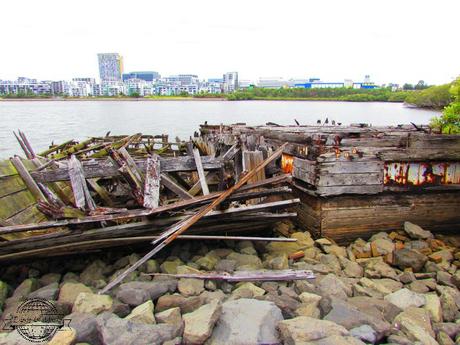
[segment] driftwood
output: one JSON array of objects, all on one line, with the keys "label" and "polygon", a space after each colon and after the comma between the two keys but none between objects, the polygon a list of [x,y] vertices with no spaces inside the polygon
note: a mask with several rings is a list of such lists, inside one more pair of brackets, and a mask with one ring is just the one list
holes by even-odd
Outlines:
[{"label": "driftwood", "polygon": [[282,154],[284,147],[288,144],[284,144],[268,158],[254,169],[250,171],[237,182],[234,186],[220,194],[215,200],[187,219],[174,225],[165,231],[159,238],[151,243],[157,246],[154,248],[142,258],[121,274],[100,291],[100,294],[105,293],[118,284],[131,272],[135,271],[140,266],[161,250],[163,248],[170,243],[189,228],[200,219],[225,200],[229,196],[236,191],[267,166],[271,162],[277,158]]},{"label": "driftwood", "polygon": [[224,272],[208,272],[201,274],[172,274],[160,273],[144,274],[142,275],[159,276],[165,276],[177,278],[191,278],[195,279],[218,280],[230,282],[253,281],[286,281],[310,279],[314,279],[315,277],[314,273],[309,270],[292,270],[289,269],[285,270],[272,270],[236,271],[231,274]]}]

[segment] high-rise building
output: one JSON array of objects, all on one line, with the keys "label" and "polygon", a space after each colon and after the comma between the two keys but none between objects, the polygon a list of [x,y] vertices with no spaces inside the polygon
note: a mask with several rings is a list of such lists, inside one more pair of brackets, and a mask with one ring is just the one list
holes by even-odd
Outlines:
[{"label": "high-rise building", "polygon": [[224,92],[232,92],[238,89],[238,72],[228,72],[223,75],[223,86]]},{"label": "high-rise building", "polygon": [[123,60],[122,56],[117,53],[102,53],[98,55],[99,71],[101,81],[121,81],[123,72]]}]

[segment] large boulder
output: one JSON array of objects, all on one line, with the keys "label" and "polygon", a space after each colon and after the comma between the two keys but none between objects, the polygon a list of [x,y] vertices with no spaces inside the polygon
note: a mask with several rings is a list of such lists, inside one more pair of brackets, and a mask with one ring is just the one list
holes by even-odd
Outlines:
[{"label": "large boulder", "polygon": [[387,295],[383,298],[387,301],[395,305],[399,308],[403,310],[410,307],[420,307],[426,304],[425,296],[411,291],[406,288],[402,289]]},{"label": "large boulder", "polygon": [[406,221],[405,223],[404,221],[404,230],[409,236],[410,237],[414,239],[426,239],[433,238],[433,236],[431,232],[425,230],[419,226],[410,222]]},{"label": "large boulder", "polygon": [[210,336],[214,326],[220,316],[222,307],[219,301],[215,301],[204,305],[190,313],[184,314],[183,318],[185,327],[184,325],[183,339],[185,344],[203,344]]},{"label": "large boulder", "polygon": [[141,304],[151,299],[153,300],[159,297],[168,292],[174,292],[177,286],[177,280],[153,280],[155,281],[143,282],[130,282],[121,284],[116,295],[118,299],[124,303],[128,304],[132,306],[136,306]]},{"label": "large boulder", "polygon": [[428,260],[428,257],[416,250],[404,248],[403,249],[395,250],[394,253],[394,262],[396,266],[403,270],[407,268],[411,268],[415,272],[421,271],[425,264]]},{"label": "large boulder", "polygon": [[255,299],[240,299],[226,302],[222,306],[222,313],[206,345],[219,345],[223,344],[234,345],[245,344],[245,345],[268,344],[275,344],[279,343],[279,336],[276,327],[279,321],[283,320],[280,309],[274,304],[270,302],[254,300]]},{"label": "large boulder", "polygon": [[285,345],[305,344],[308,342],[317,340],[331,336],[337,335],[342,336],[350,335],[347,329],[333,322],[324,320],[320,320],[313,318],[303,316],[278,322],[278,328]]},{"label": "large boulder", "polygon": [[128,344],[133,345],[160,345],[179,336],[182,330],[181,328],[171,324],[159,324],[151,325],[129,321],[120,318],[114,314],[106,312],[98,316],[96,320],[99,334],[99,338],[102,344],[107,345],[124,345]]}]

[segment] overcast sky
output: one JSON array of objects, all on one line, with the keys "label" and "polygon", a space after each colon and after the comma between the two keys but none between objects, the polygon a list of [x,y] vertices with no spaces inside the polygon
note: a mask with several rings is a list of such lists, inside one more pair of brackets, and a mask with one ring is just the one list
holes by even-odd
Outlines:
[{"label": "overcast sky", "polygon": [[226,71],[238,71],[241,80],[256,80],[260,77],[302,78],[319,77],[325,81],[341,81],[348,78],[358,81],[367,73],[377,83],[425,81],[433,85],[448,82],[460,74],[459,14],[460,0],[391,0],[381,1],[359,0],[327,0],[315,1],[273,0],[192,1],[188,0],[156,1],[81,0],[77,1],[27,0],[2,1],[0,14],[2,31],[0,43],[0,79],[15,79],[18,75],[42,79],[67,79],[87,76],[98,77],[96,53],[101,52],[118,52],[124,56],[125,71],[140,70],[156,70],[163,76],[182,73],[197,73],[200,78],[219,77]]}]

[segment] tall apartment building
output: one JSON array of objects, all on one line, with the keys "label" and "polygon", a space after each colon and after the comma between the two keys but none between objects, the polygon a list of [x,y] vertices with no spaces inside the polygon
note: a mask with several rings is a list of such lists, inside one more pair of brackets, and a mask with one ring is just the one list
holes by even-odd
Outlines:
[{"label": "tall apartment building", "polygon": [[102,82],[107,81],[121,81],[123,72],[123,60],[122,56],[117,53],[98,53],[99,72],[100,78]]},{"label": "tall apartment building", "polygon": [[229,93],[227,92],[232,92],[238,89],[238,72],[228,72],[223,75],[223,88],[224,92]]}]

